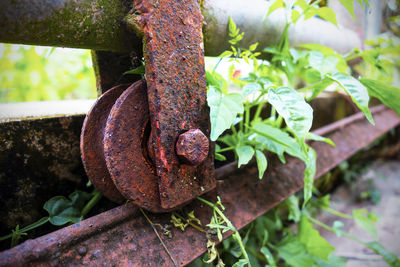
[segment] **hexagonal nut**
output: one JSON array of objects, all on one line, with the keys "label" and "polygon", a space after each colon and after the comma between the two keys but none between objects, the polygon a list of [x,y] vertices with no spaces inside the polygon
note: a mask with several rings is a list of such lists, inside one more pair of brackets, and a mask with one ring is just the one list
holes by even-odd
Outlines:
[{"label": "hexagonal nut", "polygon": [[176,147],[176,152],[180,159],[184,162],[194,166],[198,165],[206,159],[208,155],[209,149],[209,141],[202,131],[198,129],[192,129],[180,135],[177,142]]}]

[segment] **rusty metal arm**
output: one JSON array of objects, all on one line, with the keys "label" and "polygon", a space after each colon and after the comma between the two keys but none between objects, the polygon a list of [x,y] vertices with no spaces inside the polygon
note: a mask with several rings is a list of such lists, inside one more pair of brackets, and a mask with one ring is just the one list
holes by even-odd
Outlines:
[{"label": "rusty metal arm", "polygon": [[[96,0],[17,0],[13,1],[0,1],[0,42],[81,48],[119,52],[132,51],[140,42],[141,38],[132,33],[127,22],[127,15],[134,12],[133,1],[121,0],[110,1]],[[252,0],[251,4],[241,0],[206,0],[201,3],[205,22],[203,29],[205,50],[207,56],[216,56],[227,48],[229,38],[228,31],[228,17],[232,16],[238,27],[246,33],[241,45],[245,47],[257,41],[261,42],[258,48],[263,48],[267,45],[277,42],[283,30],[285,19],[283,12],[276,11],[267,19],[263,19],[268,10],[267,2],[263,0]],[[318,43],[326,45],[342,52],[347,52],[353,48],[362,46],[360,39],[356,32],[342,28],[338,28],[327,22],[316,18],[312,18],[306,21],[301,21],[290,29],[290,41],[292,45],[303,43]]]},{"label": "rusty metal arm", "polygon": [[[0,253],[0,266],[22,266],[35,264],[79,266],[88,265],[161,266],[173,266],[172,262],[160,243],[150,226],[132,204],[126,204],[73,225],[36,239],[27,241],[22,244],[7,251]],[[226,214],[238,229],[243,227],[303,187],[302,174],[305,165],[299,160],[294,158],[288,158],[287,164],[283,165],[275,158],[269,156],[270,166],[265,177],[260,181],[257,175],[257,168],[253,165],[230,173],[229,167],[222,169],[216,169],[217,177],[226,179],[219,181],[216,192],[221,198],[226,208]],[[334,167],[374,141],[378,137],[400,124],[400,118],[391,110],[383,106],[379,106],[371,109],[376,125],[372,125],[359,113],[338,122],[319,129],[315,133],[329,137],[336,143],[336,148],[322,142],[312,142],[311,146],[317,151],[317,170],[316,177],[320,177]],[[193,228],[189,228],[184,232],[173,228],[173,239],[163,238],[165,243],[175,260],[181,265],[187,264],[206,251],[206,239],[205,234]],[[197,217],[202,221],[203,225],[208,223],[211,217],[211,209],[196,201],[184,209],[188,211],[194,210]],[[163,224],[170,222],[170,214],[149,215],[153,222]],[[229,236],[227,232],[225,238]]]}]

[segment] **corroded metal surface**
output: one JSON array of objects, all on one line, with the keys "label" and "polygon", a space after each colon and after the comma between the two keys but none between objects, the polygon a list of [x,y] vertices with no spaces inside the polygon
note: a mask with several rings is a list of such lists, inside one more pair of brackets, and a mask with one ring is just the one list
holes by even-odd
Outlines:
[{"label": "corroded metal surface", "polygon": [[[80,266],[84,265],[173,266],[172,262],[158,240],[150,226],[131,204],[127,204],[98,215],[45,236],[33,240],[29,240],[18,246],[0,254],[0,266],[15,266],[35,264],[40,265],[57,265]],[[218,181],[214,195],[207,195],[211,199],[218,193],[226,209],[225,213],[235,226],[240,229],[303,187],[302,181],[304,165],[300,160],[288,157],[287,164],[282,165],[278,159],[269,156],[269,169],[263,179],[259,181],[257,169],[254,165],[229,173],[221,169],[216,169],[216,175],[225,179]],[[362,115],[358,114],[335,124],[335,127],[326,127],[316,131],[320,134],[330,138],[336,143],[336,148],[321,142],[312,142],[311,146],[317,151],[317,170],[316,177],[319,177],[392,128],[400,124],[400,118],[393,111],[386,108],[379,107],[372,110],[376,126],[372,126]],[[205,234],[189,227],[183,232],[174,228],[172,239],[162,236],[165,243],[175,260],[181,265],[187,264],[206,251],[206,239]],[[187,211],[195,210],[195,216],[199,218],[203,224],[207,224],[211,217],[211,209],[196,201],[183,209]],[[170,214],[150,214],[152,222],[163,224],[170,222]],[[220,176],[219,172],[225,172],[225,177]],[[224,238],[230,234],[226,233]]]},{"label": "corroded metal surface", "polygon": [[129,87],[118,99],[115,103],[109,114],[104,133],[104,152],[107,166],[115,185],[125,198],[146,209],[155,212],[166,211],[161,208],[158,187],[158,179],[154,172],[154,167],[150,159],[146,157],[147,146],[145,129],[149,119],[146,88],[146,81],[140,80]]},{"label": "corroded metal surface", "polygon": [[[150,149],[154,151],[154,162],[159,180],[159,189],[161,197],[161,206],[166,209],[173,208],[188,202],[197,196],[206,193],[215,187],[213,163],[213,153],[208,153],[207,159],[197,166],[192,166],[188,164],[181,164],[175,152],[175,145],[180,134],[192,129],[199,129],[208,137],[210,133],[209,112],[206,100],[206,85],[202,31],[202,17],[198,0],[183,0],[179,1],[159,0],[136,0],[135,5],[139,14],[136,18],[137,23],[144,36],[144,54],[151,126]],[[212,142],[208,141],[210,147]]]},{"label": "corroded metal surface", "polygon": [[192,129],[180,135],[177,142],[176,147],[176,152],[179,157],[185,162],[195,166],[199,165],[202,162],[208,157],[209,151],[209,141],[207,137],[198,129]]},{"label": "corroded metal surface", "polygon": [[122,93],[129,85],[124,84],[114,87],[105,93],[98,99],[89,112],[84,121],[81,134],[81,140],[80,144],[82,161],[86,172],[96,189],[103,193],[106,197],[115,202],[122,203],[124,198],[114,185],[106,165],[104,154],[103,137],[106,123],[109,113],[115,102]]}]

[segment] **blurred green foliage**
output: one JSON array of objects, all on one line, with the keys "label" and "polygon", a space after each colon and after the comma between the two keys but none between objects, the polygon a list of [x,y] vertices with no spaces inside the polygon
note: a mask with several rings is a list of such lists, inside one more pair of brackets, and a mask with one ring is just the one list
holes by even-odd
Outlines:
[{"label": "blurred green foliage", "polygon": [[95,78],[92,66],[90,50],[47,47],[6,44],[0,44],[0,103],[15,102],[34,101],[95,98],[97,97],[96,91]]}]

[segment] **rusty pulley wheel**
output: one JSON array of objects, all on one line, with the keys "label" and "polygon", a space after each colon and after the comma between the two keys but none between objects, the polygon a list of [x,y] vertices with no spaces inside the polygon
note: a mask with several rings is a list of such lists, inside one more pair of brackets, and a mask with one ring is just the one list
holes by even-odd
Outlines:
[{"label": "rusty pulley wheel", "polygon": [[107,168],[104,156],[103,136],[106,123],[109,113],[114,104],[123,91],[130,86],[127,84],[116,86],[106,92],[97,100],[88,113],[84,121],[81,134],[80,148],[83,165],[88,176],[94,187],[98,190],[105,196],[111,200],[118,203],[122,203],[124,198],[114,185]]},{"label": "rusty pulley wheel", "polygon": [[113,181],[119,191],[128,199],[134,203],[144,208],[153,212],[161,212],[169,210],[161,208],[158,184],[158,178],[155,174],[154,166],[147,152],[147,141],[150,133],[149,126],[149,113],[145,79],[135,83],[127,89],[124,92],[118,99],[111,110],[107,121],[104,133],[104,152],[107,166]]},{"label": "rusty pulley wheel", "polygon": [[81,152],[84,166],[89,178],[97,189],[103,193],[110,200],[121,203],[126,199],[143,208],[153,212],[165,212],[171,210],[161,208],[158,184],[158,178],[155,173],[152,161],[148,155],[147,148],[147,141],[150,133],[149,126],[149,113],[147,99],[146,84],[145,80],[141,80],[129,86],[123,85],[114,87],[101,96],[95,103],[84,122],[81,138]]}]

